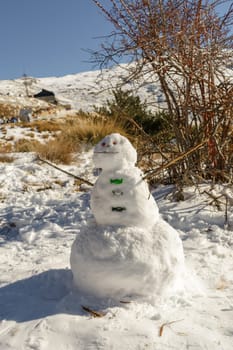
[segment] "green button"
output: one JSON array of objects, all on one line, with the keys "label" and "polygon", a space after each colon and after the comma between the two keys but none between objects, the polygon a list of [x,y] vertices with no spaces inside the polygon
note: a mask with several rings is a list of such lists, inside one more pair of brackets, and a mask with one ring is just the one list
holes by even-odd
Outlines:
[{"label": "green button", "polygon": [[122,184],[123,183],[123,179],[121,178],[118,178],[114,179],[110,179],[110,183],[113,184]]}]

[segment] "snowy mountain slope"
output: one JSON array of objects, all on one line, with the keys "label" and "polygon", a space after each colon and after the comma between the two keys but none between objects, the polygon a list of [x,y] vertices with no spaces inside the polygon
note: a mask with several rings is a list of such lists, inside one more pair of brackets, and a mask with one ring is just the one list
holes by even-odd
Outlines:
[{"label": "snowy mountain slope", "polygon": [[[85,192],[78,192],[73,179],[37,160],[33,153],[17,154],[13,163],[0,163],[1,202],[0,229],[0,350],[60,350],[115,349],[132,350],[152,349],[165,350],[172,349],[231,350],[233,342],[233,271],[232,266],[233,250],[233,208],[228,207],[228,228],[224,226],[224,203],[220,211],[214,205],[209,205],[212,199],[203,192],[206,188],[200,187],[200,194],[191,188],[185,190],[186,201],[175,203],[169,194],[172,188],[164,187],[159,188],[153,193],[164,218],[179,231],[184,246],[186,261],[189,273],[187,277],[191,289],[184,294],[175,296],[164,301],[158,300],[154,306],[146,303],[114,303],[110,300],[101,300],[75,292],[72,288],[72,279],[69,261],[71,246],[80,227],[93,218],[89,205],[90,188],[84,187]],[[64,168],[75,174],[87,177],[93,182],[91,152],[81,154],[78,162]],[[104,317],[94,318],[81,307],[86,306],[103,313]],[[216,193],[221,193],[224,189],[216,187]]]},{"label": "snowy mountain slope", "polygon": [[[148,107],[152,110],[157,110],[164,107],[164,97],[158,81],[156,77],[152,77],[151,74],[146,73],[141,81],[135,82],[126,80],[130,66],[122,64],[109,69],[92,71],[58,77],[35,78],[31,77],[22,78],[14,80],[4,80],[0,81],[0,101],[6,96],[21,97],[22,100],[27,94],[27,90],[30,95],[36,94],[43,88],[54,92],[57,98],[61,103],[70,105],[73,109],[77,110],[81,109],[85,111],[92,111],[93,105],[100,106],[108,99],[112,99],[112,90],[120,86],[124,83],[124,89],[134,90],[137,95],[144,101],[148,102]],[[226,74],[233,80],[233,69],[227,68]]]},{"label": "snowy mountain slope", "polygon": [[[91,110],[94,105],[100,106],[108,99],[112,98],[111,90],[115,89],[117,85],[121,85],[125,81],[127,73],[126,65],[120,65],[111,69],[107,69],[102,71],[99,70],[69,75],[62,77],[34,78],[29,77],[13,80],[6,80],[0,81],[0,97],[8,95],[25,97],[26,95],[25,81],[28,87],[28,91],[30,95],[37,93],[43,88],[54,92],[59,100],[64,103],[69,103],[74,109]],[[147,102],[151,104],[151,108],[158,108],[158,101],[161,101],[161,93],[159,85],[148,78],[147,84],[143,83],[137,83],[129,82],[123,87],[126,89],[130,89],[135,88],[142,100],[147,100]]]}]

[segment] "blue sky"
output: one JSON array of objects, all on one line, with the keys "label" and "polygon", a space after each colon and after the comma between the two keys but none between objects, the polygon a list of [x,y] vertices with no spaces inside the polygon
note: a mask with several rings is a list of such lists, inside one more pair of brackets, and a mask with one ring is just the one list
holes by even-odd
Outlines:
[{"label": "blue sky", "polygon": [[37,77],[58,76],[92,70],[93,68],[98,69],[90,62],[90,55],[84,50],[93,49],[97,49],[103,40],[102,37],[110,33],[112,29],[110,23],[106,20],[101,12],[91,0],[0,0],[0,80],[5,79],[12,79],[20,77],[24,74],[31,76]]},{"label": "blue sky", "polygon": [[0,41],[1,45],[0,62],[0,80],[5,79],[12,79],[20,77],[24,74],[35,77],[58,76],[86,71],[94,69],[93,63],[84,62],[90,60],[90,55],[83,50],[97,48],[102,40],[98,37],[106,35],[111,32],[112,28],[91,0],[1,0],[0,5]]}]

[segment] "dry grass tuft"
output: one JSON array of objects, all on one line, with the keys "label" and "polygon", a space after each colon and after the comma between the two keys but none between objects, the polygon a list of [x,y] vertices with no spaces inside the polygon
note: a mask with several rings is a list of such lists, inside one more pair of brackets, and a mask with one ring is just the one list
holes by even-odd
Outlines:
[{"label": "dry grass tuft", "polygon": [[39,144],[35,151],[42,159],[45,159],[50,161],[54,163],[70,164],[72,162],[73,158],[73,153],[72,155],[73,149],[71,143],[67,142],[66,141],[65,143],[63,138],[56,138],[55,140],[51,140],[46,143],[47,144]]},{"label": "dry grass tuft", "polygon": [[106,120],[102,118],[91,119],[87,120],[79,118],[70,121],[64,126],[61,132],[65,140],[69,140],[72,144],[74,149],[80,148],[80,144],[88,144],[92,145],[97,143],[104,137],[109,134],[114,133],[119,133],[127,137],[126,131],[122,125],[118,124],[114,121],[110,120]]},{"label": "dry grass tuft", "polygon": [[[73,156],[75,152],[79,152],[82,146],[85,145],[91,146],[99,141],[108,134],[115,133],[119,133],[125,136],[128,136],[123,126],[115,121],[100,117],[91,117],[77,116],[77,117],[60,120],[47,120],[35,121],[28,123],[22,123],[22,127],[30,127],[31,130],[35,130],[39,132],[49,132],[44,135],[43,133],[43,140],[51,134],[55,133],[53,140],[47,140],[47,143],[42,143],[35,139],[27,139],[25,138],[15,141],[12,151],[17,152],[35,152],[43,159],[48,160],[53,163],[70,164],[73,160]],[[25,136],[35,137],[34,132],[30,132]]]},{"label": "dry grass tuft", "polygon": [[54,140],[50,140],[44,145],[40,144],[36,151],[41,158],[46,159],[52,162],[57,163],[70,164],[72,161],[74,152],[79,152],[83,145],[91,145],[95,144],[105,136],[108,134],[116,132],[120,133],[126,136],[126,132],[122,126],[116,124],[116,122],[111,121],[107,121],[102,118],[86,118],[76,117],[78,118],[69,119],[59,125],[61,132],[56,136]]},{"label": "dry grass tuft", "polygon": [[12,135],[13,136],[5,137],[6,142],[7,141],[13,141],[14,140],[14,136]]},{"label": "dry grass tuft", "polygon": [[220,276],[219,280],[217,282],[216,289],[219,290],[224,290],[228,288],[229,288],[230,284],[230,282],[226,280],[227,279],[223,276]]},{"label": "dry grass tuft", "polygon": [[9,156],[6,154],[2,155],[4,154],[0,155],[0,162],[5,163],[12,163],[14,161],[14,157],[10,156]]},{"label": "dry grass tuft", "polygon": [[29,132],[24,135],[31,138],[33,138],[35,137],[35,134],[32,132]]},{"label": "dry grass tuft", "polygon": [[50,136],[50,134],[42,134],[41,137],[43,139],[48,139]]},{"label": "dry grass tuft", "polygon": [[4,140],[2,139],[0,143],[0,162],[7,163],[12,163],[14,161],[14,157],[10,156],[8,153],[12,152],[13,150],[12,144],[6,141],[9,141],[15,139],[12,137]]},{"label": "dry grass tuft", "polygon": [[61,123],[57,121],[47,120],[41,120],[39,121],[33,121],[28,123],[24,123],[20,124],[24,127],[27,127],[40,133],[45,131],[52,132],[56,132],[61,130],[62,126],[62,124]]},{"label": "dry grass tuft", "polygon": [[5,153],[3,154],[7,153],[12,152],[12,144],[8,143],[0,143],[0,153]]},{"label": "dry grass tuft", "polygon": [[2,117],[6,117],[13,116],[17,115],[18,111],[17,105],[16,107],[15,105],[10,103],[6,103],[0,102],[0,114]]},{"label": "dry grass tuft", "polygon": [[14,147],[14,151],[17,152],[35,152],[38,147],[39,147],[40,143],[39,141],[35,140],[30,140],[22,138],[15,142]]},{"label": "dry grass tuft", "polygon": [[1,127],[0,129],[2,134],[4,135],[8,133],[7,132],[6,127]]}]

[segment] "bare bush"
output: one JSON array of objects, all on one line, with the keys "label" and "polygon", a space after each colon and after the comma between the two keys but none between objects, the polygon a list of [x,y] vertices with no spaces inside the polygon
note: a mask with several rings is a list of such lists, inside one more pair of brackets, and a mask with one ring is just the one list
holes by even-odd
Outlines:
[{"label": "bare bush", "polygon": [[[170,148],[172,158],[172,149],[183,155],[169,168],[170,176],[174,178],[192,177],[196,174],[200,177],[223,181],[229,180],[228,174],[233,165],[232,150],[233,128],[232,123],[233,107],[232,72],[226,68],[232,66],[233,38],[232,32],[233,16],[233,5],[230,1],[218,0],[132,0],[109,0],[107,5],[104,1],[92,0],[101,9],[107,19],[113,24],[114,30],[105,41],[98,52],[94,52],[94,61],[103,66],[112,61],[116,62],[124,57],[135,64],[129,66],[129,75],[128,80],[142,78],[148,76],[152,79],[158,80],[166,100],[167,110],[174,133],[175,139]],[[230,4],[224,14],[220,15],[219,8],[224,4]]]}]

